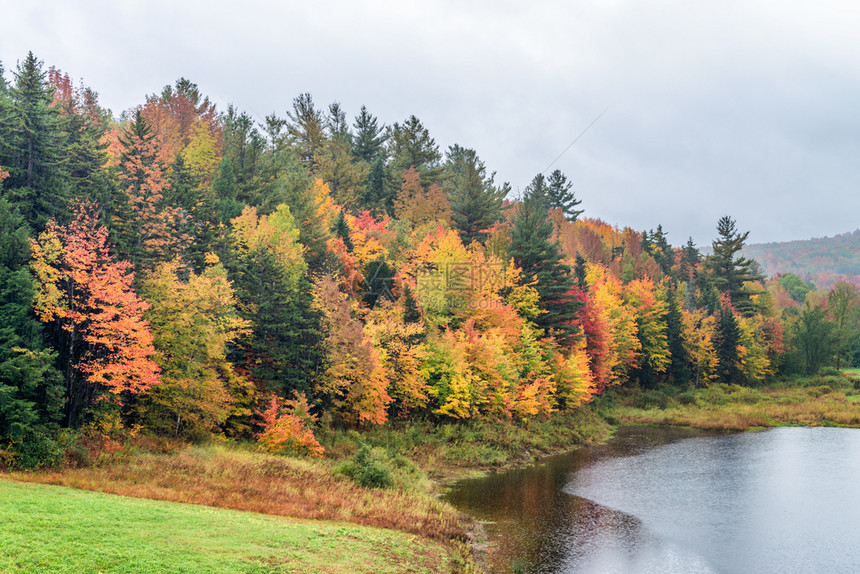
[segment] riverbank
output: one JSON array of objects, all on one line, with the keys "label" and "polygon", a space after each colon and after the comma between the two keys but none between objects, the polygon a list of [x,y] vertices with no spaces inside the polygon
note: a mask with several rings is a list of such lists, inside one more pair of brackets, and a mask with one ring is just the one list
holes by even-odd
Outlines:
[{"label": "riverbank", "polygon": [[[363,534],[365,527],[410,537],[410,553],[403,554],[402,571],[462,572],[478,571],[470,544],[481,537],[479,526],[438,498],[447,481],[531,462],[546,455],[605,440],[613,429],[590,407],[571,414],[519,423],[484,421],[439,425],[421,421],[383,426],[363,433],[352,431],[319,431],[318,437],[327,450],[325,459],[298,459],[269,455],[254,451],[252,445],[226,442],[192,446],[160,440],[135,440],[116,448],[92,449],[61,469],[0,473],[0,478],[176,503],[284,517],[300,522],[291,527],[302,541],[320,528],[330,533],[332,548],[338,545],[339,528],[349,525],[345,535],[357,555],[374,552],[377,535]],[[55,559],[60,565],[73,549],[47,545],[35,556],[24,559],[17,571],[38,570]],[[298,553],[289,560],[289,567],[276,565],[265,571],[318,571],[319,555],[311,560],[311,554]],[[76,536],[78,544],[99,544],[102,537],[97,528],[87,527]],[[80,521],[68,520],[71,529],[76,531],[90,513],[84,511]],[[126,549],[135,545],[119,532],[117,542]],[[135,506],[133,499],[119,498],[114,504]],[[214,521],[221,520],[221,510],[209,510]],[[35,508],[50,513],[35,497]],[[193,537],[193,532],[185,532],[181,537]],[[362,477],[373,477],[363,486]],[[14,512],[0,504],[0,511]],[[323,545],[317,552],[328,552]]]},{"label": "riverbank", "polygon": [[673,389],[659,390],[616,390],[601,398],[598,409],[610,423],[628,425],[669,425],[686,426],[708,430],[734,430],[739,431],[778,426],[827,426],[860,427],[860,385],[854,377],[847,375],[834,375],[823,377],[812,377],[755,388],[713,383],[710,387],[678,392]]},{"label": "riverbank", "polygon": [[[758,388],[718,384],[682,392],[671,388],[662,390],[616,389],[574,413],[516,423],[495,421],[436,424],[425,421],[395,422],[365,431],[318,429],[317,436],[327,452],[323,459],[295,459],[256,452],[253,444],[218,441],[205,445],[184,445],[158,439],[130,441],[68,460],[64,469],[0,473],[0,478],[68,487],[127,496],[116,500],[118,517],[124,504],[135,507],[134,498],[210,507],[212,520],[240,520],[227,513],[244,511],[287,520],[299,547],[322,532],[331,545],[311,546],[308,553],[291,553],[290,561],[260,571],[320,571],[320,563],[340,564],[338,554],[329,548],[350,547],[349,556],[377,553],[379,536],[393,536],[386,544],[407,549],[389,555],[403,562],[402,571],[480,572],[480,525],[438,498],[450,481],[515,467],[580,446],[604,442],[612,433],[614,425],[676,425],[711,430],[742,430],[783,425],[860,427],[860,383],[846,375],[796,380]],[[26,571],[49,563],[52,555],[60,564],[74,549],[47,546],[16,571]],[[70,517],[69,528],[80,531],[75,543],[97,544],[103,537],[94,526],[79,530],[83,523]],[[386,571],[394,563],[370,562],[369,571]],[[241,543],[227,538],[217,543],[231,547]],[[117,543],[135,546],[134,541],[117,539]],[[239,557],[254,562],[258,555]],[[41,495],[32,500],[38,509]],[[81,511],[81,520],[93,513]],[[191,531],[177,537],[194,537]],[[5,497],[7,506],[16,497]]]}]

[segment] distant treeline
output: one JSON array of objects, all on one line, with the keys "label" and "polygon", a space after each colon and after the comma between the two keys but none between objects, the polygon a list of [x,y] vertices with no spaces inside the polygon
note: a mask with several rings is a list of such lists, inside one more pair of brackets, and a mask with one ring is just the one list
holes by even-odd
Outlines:
[{"label": "distant treeline", "polygon": [[761,266],[762,272],[768,276],[774,276],[784,273],[791,273],[797,275],[806,281],[811,281],[820,288],[827,288],[840,281],[845,281],[860,284],[860,229],[853,232],[828,237],[777,243],[753,244],[745,246],[743,252],[745,256],[755,259]]}]

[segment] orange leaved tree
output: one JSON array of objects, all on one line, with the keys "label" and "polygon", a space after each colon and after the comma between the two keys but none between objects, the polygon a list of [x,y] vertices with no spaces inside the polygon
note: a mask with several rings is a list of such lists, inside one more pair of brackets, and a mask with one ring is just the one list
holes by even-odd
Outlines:
[{"label": "orange leaved tree", "polygon": [[31,265],[35,280],[36,293],[34,303],[37,314],[43,322],[53,324],[66,384],[66,425],[76,423],[83,409],[99,396],[122,399],[123,395],[141,393],[160,382],[158,366],[150,358],[155,352],[152,333],[143,315],[149,305],[137,296],[132,287],[131,264],[125,261],[115,261],[109,251],[107,229],[97,221],[95,204],[82,202],[77,205],[75,219],[64,226],[51,221],[37,239],[31,242],[33,258]]}]

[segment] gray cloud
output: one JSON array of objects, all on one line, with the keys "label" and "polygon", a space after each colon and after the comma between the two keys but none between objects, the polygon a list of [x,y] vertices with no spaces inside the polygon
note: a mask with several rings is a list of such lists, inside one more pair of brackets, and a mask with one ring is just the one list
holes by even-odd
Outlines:
[{"label": "gray cloud", "polygon": [[775,241],[836,234],[858,228],[860,169],[860,97],[860,7],[847,2],[735,1],[701,3],[621,0],[596,2],[358,2],[326,0],[313,3],[148,1],[144,2],[89,2],[85,6],[37,0],[5,8],[0,57],[8,71],[30,50],[47,63],[83,80],[101,93],[103,103],[118,113],[181,76],[190,78],[223,109],[228,102],[261,118],[272,111],[283,114],[298,93],[309,91],[321,106],[338,99],[351,115],[364,103],[387,124],[417,114],[443,148],[455,143],[475,148],[491,170],[520,190],[605,108],[606,114],[555,166],[570,175],[588,215],[640,230],[662,224],[676,245],[692,236],[700,245],[710,241],[717,218],[731,213],[753,241]]}]

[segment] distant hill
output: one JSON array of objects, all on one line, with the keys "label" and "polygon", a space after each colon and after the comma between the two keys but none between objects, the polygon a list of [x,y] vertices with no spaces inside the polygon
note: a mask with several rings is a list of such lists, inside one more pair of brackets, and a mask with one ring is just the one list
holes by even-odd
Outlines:
[{"label": "distant hill", "polygon": [[752,244],[745,247],[743,252],[746,257],[755,259],[761,266],[764,273],[768,276],[772,276],[783,273],[793,273],[805,280],[811,280],[820,288],[829,286],[838,281],[843,280],[860,283],[860,229],[853,232],[828,237],[777,243]]}]

